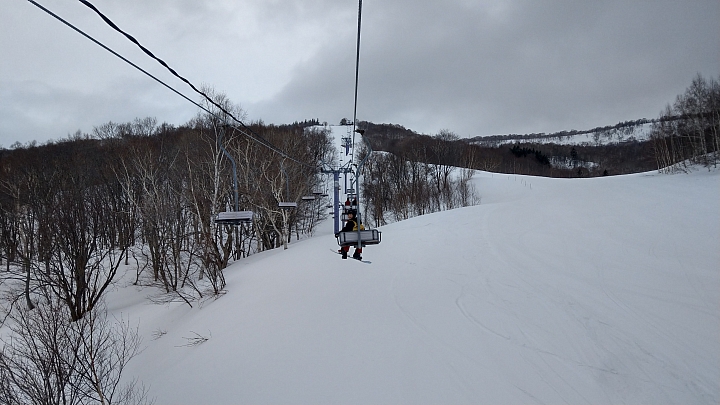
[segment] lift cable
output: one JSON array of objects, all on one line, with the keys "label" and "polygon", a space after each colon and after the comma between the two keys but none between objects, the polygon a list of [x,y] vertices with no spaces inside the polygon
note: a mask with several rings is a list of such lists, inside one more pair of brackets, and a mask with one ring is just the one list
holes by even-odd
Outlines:
[{"label": "lift cable", "polygon": [[[78,0],[83,4],[94,11],[97,14],[111,27],[117,31],[139,47],[146,54],[166,68],[169,72],[188,85],[195,91],[233,120],[242,126],[244,131],[239,128],[235,127],[239,131],[250,138],[260,143],[284,157],[297,163],[310,167],[308,164],[297,160],[276,147],[269,141],[254,131],[206,94],[195,86],[187,79],[180,75],[163,60],[154,55],[151,51],[141,44],[131,35],[121,29],[91,3],[86,0]],[[251,132],[251,135],[245,132]]]},{"label": "lift cable", "polygon": [[186,100],[195,105],[199,108],[211,114],[211,112],[201,105],[186,96],[164,82],[135,64],[105,45],[84,32],[48,9],[32,0],[27,0],[31,3],[55,18],[74,30],[101,47],[135,68],[153,79]]},{"label": "lift cable", "polygon": [[352,147],[353,145],[353,160],[354,158],[354,149],[355,137],[357,121],[357,100],[358,94],[359,72],[360,49],[361,27],[362,0],[359,0],[358,17],[356,52],[355,77],[354,101],[353,122]]},{"label": "lift cable", "polygon": [[[316,170],[315,167],[294,158],[275,146],[269,141],[254,131],[228,111],[203,92],[199,90],[190,82],[180,75],[163,61],[154,55],[130,35],[120,29],[91,4],[84,0],[78,0],[98,13],[105,22],[118,31],[141,48],[147,54],[164,66],[174,75],[184,82],[188,84],[191,88],[202,96],[210,103],[219,109],[228,117],[242,126],[242,128],[231,124],[230,126],[252,140],[272,150],[287,159],[302,165]],[[33,0],[28,0],[29,2],[58,20],[101,47],[148,76],[189,102],[211,115],[221,120],[226,121],[224,118],[193,100],[183,94],[113,50],[100,42],[51,11]]]}]

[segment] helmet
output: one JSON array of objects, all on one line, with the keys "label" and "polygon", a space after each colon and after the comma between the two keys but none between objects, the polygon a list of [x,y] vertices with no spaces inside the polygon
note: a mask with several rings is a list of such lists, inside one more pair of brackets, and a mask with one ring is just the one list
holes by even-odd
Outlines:
[{"label": "helmet", "polygon": [[357,215],[356,210],[352,209],[351,209],[347,211],[347,214],[353,214],[351,215],[355,216]]}]

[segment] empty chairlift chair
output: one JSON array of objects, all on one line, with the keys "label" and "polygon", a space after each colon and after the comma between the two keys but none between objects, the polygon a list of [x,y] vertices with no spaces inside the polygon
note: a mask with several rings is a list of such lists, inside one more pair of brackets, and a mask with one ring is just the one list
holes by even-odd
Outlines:
[{"label": "empty chairlift chair", "polygon": [[[287,210],[297,208],[297,202],[284,201],[280,201],[277,206],[281,209]],[[284,175],[286,182],[286,197],[289,196],[289,178],[285,169],[281,162],[281,171]]]},{"label": "empty chairlift chair", "polygon": [[222,143],[222,131],[217,140],[217,144],[232,164],[234,197],[234,203],[235,211],[230,211],[220,212],[211,218],[212,221],[217,224],[230,225],[234,226],[252,222],[254,214],[252,211],[239,211],[239,201],[238,184],[236,162],[232,156],[224,147]]},{"label": "empty chairlift chair", "polygon": [[214,218],[214,222],[218,224],[231,225],[239,225],[245,223],[251,223],[254,215],[252,211],[225,211],[217,214]]}]

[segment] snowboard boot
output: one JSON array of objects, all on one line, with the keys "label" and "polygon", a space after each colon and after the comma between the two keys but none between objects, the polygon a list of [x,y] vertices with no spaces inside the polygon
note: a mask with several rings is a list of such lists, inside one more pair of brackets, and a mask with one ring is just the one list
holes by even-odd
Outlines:
[{"label": "snowboard boot", "polygon": [[352,257],[357,260],[362,260],[362,257],[360,253],[359,252],[355,252]]},{"label": "snowboard boot", "polygon": [[341,250],[342,259],[347,259],[347,251],[343,250]]}]

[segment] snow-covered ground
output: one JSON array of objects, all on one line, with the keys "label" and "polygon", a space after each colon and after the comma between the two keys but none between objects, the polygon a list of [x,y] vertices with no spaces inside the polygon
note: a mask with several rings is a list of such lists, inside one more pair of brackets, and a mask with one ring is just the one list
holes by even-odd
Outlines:
[{"label": "snow-covered ground", "polygon": [[[145,383],[158,404],[537,404],[718,404],[720,393],[720,172],[698,171],[688,175],[643,174],[589,179],[554,179],[479,173],[474,180],[482,201],[480,205],[418,217],[383,227],[383,243],[365,249],[364,263],[338,256],[330,222],[313,238],[237,261],[227,269],[227,294],[191,308],[183,303],[153,304],[147,298],[151,291],[119,286],[107,299],[111,312],[137,322],[146,349],[125,371]],[[208,337],[204,343],[188,347],[189,337]]]}]

